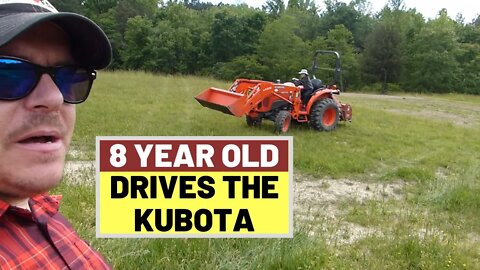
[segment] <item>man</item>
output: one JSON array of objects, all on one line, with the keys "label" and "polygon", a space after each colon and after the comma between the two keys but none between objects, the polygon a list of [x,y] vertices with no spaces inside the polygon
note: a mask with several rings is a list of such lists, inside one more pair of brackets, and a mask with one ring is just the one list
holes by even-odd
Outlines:
[{"label": "man", "polygon": [[59,13],[47,0],[0,0],[0,269],[110,269],[103,257],[96,252],[77,235],[69,224],[58,212],[59,197],[47,196],[46,192],[58,184],[62,176],[65,158],[73,132],[75,120],[75,104],[82,102],[87,98],[96,73],[94,69],[106,68],[111,59],[111,48],[106,36],[96,24],[82,16],[70,13]]},{"label": "man", "polygon": [[313,90],[313,85],[309,77],[309,75],[307,69],[303,69],[299,72],[300,76],[300,79],[295,79],[293,83],[297,86],[302,85],[303,87],[302,91],[301,92],[301,97],[303,105],[307,106],[306,105],[308,102],[314,89]]}]

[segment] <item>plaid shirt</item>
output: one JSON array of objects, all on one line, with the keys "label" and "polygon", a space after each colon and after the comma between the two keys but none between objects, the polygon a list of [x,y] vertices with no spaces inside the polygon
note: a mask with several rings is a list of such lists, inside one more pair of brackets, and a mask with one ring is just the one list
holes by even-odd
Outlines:
[{"label": "plaid shirt", "polygon": [[105,262],[104,258],[95,251],[84,241],[77,235],[71,226],[58,211],[60,196],[53,196],[39,195],[29,200],[31,212],[27,210],[12,206],[0,199],[0,269],[96,269],[110,269],[110,266]]}]

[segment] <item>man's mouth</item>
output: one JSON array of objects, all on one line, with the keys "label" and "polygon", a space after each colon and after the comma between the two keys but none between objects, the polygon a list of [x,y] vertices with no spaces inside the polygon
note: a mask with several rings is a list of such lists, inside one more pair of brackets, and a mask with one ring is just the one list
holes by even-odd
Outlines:
[{"label": "man's mouth", "polygon": [[22,148],[30,151],[49,152],[56,151],[62,148],[63,144],[62,141],[62,137],[59,132],[53,130],[45,131],[47,130],[42,131],[37,131],[31,132],[21,137],[16,141],[16,145],[20,146]]},{"label": "man's mouth", "polygon": [[19,141],[20,144],[41,144],[45,143],[48,144],[53,143],[59,140],[59,138],[54,136],[33,136]]}]

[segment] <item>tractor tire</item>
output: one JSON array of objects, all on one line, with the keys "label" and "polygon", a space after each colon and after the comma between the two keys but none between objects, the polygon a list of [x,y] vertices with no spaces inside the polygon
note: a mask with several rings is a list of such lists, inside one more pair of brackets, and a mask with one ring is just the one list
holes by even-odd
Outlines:
[{"label": "tractor tire", "polygon": [[290,111],[284,110],[280,110],[275,118],[275,123],[274,121],[275,127],[275,132],[279,134],[288,132],[291,122],[291,116]]},{"label": "tractor tire", "polygon": [[333,99],[329,98],[325,98],[318,101],[313,104],[310,113],[310,126],[316,130],[329,132],[335,129],[339,121],[340,113],[339,109],[336,103]]},{"label": "tractor tire", "polygon": [[246,117],[246,121],[247,125],[252,127],[256,127],[260,126],[262,122],[262,118],[258,117],[252,117],[248,115]]}]

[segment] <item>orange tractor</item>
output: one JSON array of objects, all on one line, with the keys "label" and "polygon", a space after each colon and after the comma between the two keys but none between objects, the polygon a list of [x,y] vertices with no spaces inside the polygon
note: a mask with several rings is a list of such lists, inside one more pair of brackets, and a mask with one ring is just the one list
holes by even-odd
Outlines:
[{"label": "orange tractor", "polygon": [[[315,88],[307,104],[302,104],[301,96],[302,86],[296,86],[292,82],[282,83],[276,83],[258,80],[238,79],[232,84],[228,91],[212,87],[204,91],[195,97],[200,104],[206,107],[239,117],[246,116],[247,126],[259,126],[263,119],[273,120],[275,127],[275,132],[284,133],[288,131],[292,120],[309,123],[312,128],[319,131],[331,131],[336,128],[339,121],[351,121],[352,115],[351,105],[341,103],[336,96],[340,94],[342,89],[340,63],[340,57],[338,53],[333,51],[317,51],[314,56],[311,70],[313,75],[312,83]],[[322,81],[314,77],[318,67],[317,57],[321,54],[334,54],[336,58],[333,83],[326,85],[322,85]],[[340,88],[337,88],[336,82],[340,82]]]}]

